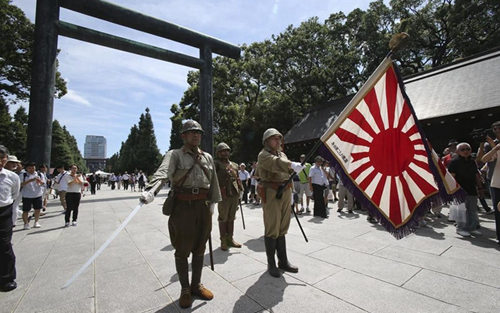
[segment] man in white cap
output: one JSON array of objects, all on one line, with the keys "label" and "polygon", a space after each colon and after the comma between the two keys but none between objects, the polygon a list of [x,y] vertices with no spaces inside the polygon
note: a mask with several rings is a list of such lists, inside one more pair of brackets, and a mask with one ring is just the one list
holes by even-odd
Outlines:
[{"label": "man in white cap", "polygon": [[246,165],[243,163],[240,164],[240,169],[238,172],[239,178],[241,182],[244,189],[243,191],[243,195],[242,199],[245,203],[246,205],[248,202],[248,194],[250,179],[251,177],[248,171],[246,171]]}]

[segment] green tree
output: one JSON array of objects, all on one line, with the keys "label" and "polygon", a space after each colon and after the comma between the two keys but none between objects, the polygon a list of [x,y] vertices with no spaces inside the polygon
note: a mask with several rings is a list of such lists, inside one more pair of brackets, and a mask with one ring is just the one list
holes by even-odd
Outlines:
[{"label": "green tree", "polygon": [[10,151],[11,149],[13,137],[12,118],[9,112],[9,108],[7,104],[4,99],[0,97],[0,127],[2,130],[0,133],[0,144],[2,144],[8,148],[10,153],[12,154],[16,153],[14,151]]},{"label": "green tree", "polygon": [[137,143],[135,148],[136,154],[136,160],[134,169],[141,169],[150,176],[159,166],[162,160],[162,156],[158,148],[152,119],[149,108],[146,108],[146,113],[141,114],[138,125]]},{"label": "green tree", "polygon": [[62,128],[65,142],[69,148],[70,154],[71,164],[68,165],[74,164],[77,165],[79,170],[83,172],[87,172],[88,170],[86,166],[85,162],[78,148],[77,142],[74,136],[72,136],[66,128],[64,125]]},{"label": "green tree", "polygon": [[122,172],[126,171],[131,172],[136,169],[137,156],[137,152],[135,148],[136,148],[139,143],[140,138],[139,137],[139,129],[136,124],[131,127],[130,134],[125,142],[122,142],[121,148],[119,154],[121,156],[119,160],[118,167],[119,171]]},{"label": "green tree", "polygon": [[54,167],[63,166],[66,168],[75,162],[73,161],[71,148],[67,141],[67,137],[65,131],[57,120],[54,120],[52,124],[52,135],[51,158],[51,166]]},{"label": "green tree", "polygon": [[182,122],[183,114],[181,113],[181,109],[177,104],[173,104],[170,110],[173,115],[170,117],[172,128],[171,127],[170,141],[170,145],[169,150],[173,149],[177,149],[181,147],[183,144],[180,134],[182,126]]},{"label": "green tree", "polygon": [[119,172],[118,167],[119,157],[119,153],[117,152],[111,156],[106,164],[106,168],[107,172],[110,172],[115,173]]},{"label": "green tree", "polygon": [[128,171],[129,173],[138,170],[142,170],[149,175],[153,174],[160,164],[162,159],[162,157],[157,146],[153,123],[149,108],[146,108],[146,113],[141,114],[138,124],[131,127],[131,131],[126,141],[122,143],[119,153],[113,155],[109,163],[111,171],[120,172]]},{"label": "green tree", "polygon": [[[15,102],[19,100],[26,100],[29,96],[31,80],[31,69],[33,49],[34,33],[34,26],[25,15],[23,11],[11,4],[11,0],[0,0],[0,97],[7,102]],[[60,98],[67,93],[66,83],[58,71],[56,74],[56,97]]]},{"label": "green tree", "polygon": [[27,134],[28,116],[24,107],[20,106],[14,115],[13,121],[11,122],[12,134],[12,142],[10,148],[20,160],[26,160],[26,150]]},{"label": "green tree", "polygon": [[[334,12],[322,23],[315,16],[296,26],[291,25],[278,35],[273,35],[271,39],[242,46],[242,57],[238,60],[221,57],[214,58],[213,82],[214,130],[215,143],[224,141],[233,148],[233,160],[248,161],[255,159],[261,147],[261,136],[266,128],[273,127],[285,133],[314,106],[327,104],[331,101],[356,92],[387,54],[389,41],[393,34],[403,31],[410,33],[409,46],[393,56],[399,64],[403,75],[411,74],[447,63],[497,46],[500,38],[500,2],[491,0],[392,0],[388,6],[381,0],[371,2],[367,10],[356,9],[349,13]],[[198,71],[188,73],[188,87],[179,103],[171,106],[172,118],[171,149],[181,145],[179,137],[181,121],[190,118],[199,120]]]}]

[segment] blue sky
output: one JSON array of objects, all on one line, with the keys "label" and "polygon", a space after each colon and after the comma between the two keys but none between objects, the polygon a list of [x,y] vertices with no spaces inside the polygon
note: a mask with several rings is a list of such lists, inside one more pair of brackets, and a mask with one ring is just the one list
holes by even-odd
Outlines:
[{"label": "blue sky", "polygon": [[[60,36],[58,40],[59,56],[59,70],[67,82],[68,94],[61,99],[56,99],[54,105],[54,118],[61,121],[76,138],[82,155],[86,135],[101,135],[107,138],[107,157],[118,151],[122,141],[126,140],[132,126],[137,123],[140,115],[149,106],[152,117],[159,149],[163,153],[169,148],[170,130],[170,105],[180,101],[187,86],[186,77],[190,68],[119,51]],[[178,0],[167,1],[152,0],[110,0],[109,2],[197,31],[237,45],[246,44],[271,38],[272,34],[278,34],[291,24],[295,26],[315,15],[323,22],[331,13],[341,11],[347,13],[356,8],[366,9],[371,1],[365,0],[340,0],[336,1],[318,0]],[[197,57],[199,56],[198,49],[79,14],[61,8],[60,20],[87,27]],[[30,19],[34,22],[36,0],[13,0],[13,4],[21,8]],[[11,112],[17,108],[12,106]],[[28,102],[24,106],[28,109]]]}]

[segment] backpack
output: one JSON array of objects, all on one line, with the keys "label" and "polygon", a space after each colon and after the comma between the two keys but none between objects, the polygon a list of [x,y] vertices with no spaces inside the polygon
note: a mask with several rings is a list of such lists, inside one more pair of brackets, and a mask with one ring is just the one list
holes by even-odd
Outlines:
[{"label": "backpack", "polygon": [[[26,180],[26,176],[27,178],[28,174],[25,170],[25,172],[23,172],[23,182],[27,181]],[[42,180],[43,180],[42,176],[41,176],[40,172],[37,171],[36,173],[38,177]],[[22,186],[21,185],[20,190],[24,187]]]}]

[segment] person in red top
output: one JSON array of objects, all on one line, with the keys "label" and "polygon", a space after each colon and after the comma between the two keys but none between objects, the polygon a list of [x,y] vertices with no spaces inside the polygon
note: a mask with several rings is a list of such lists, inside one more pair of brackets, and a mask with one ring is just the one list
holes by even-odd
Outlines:
[{"label": "person in red top", "polygon": [[456,155],[456,149],[458,142],[455,140],[450,140],[449,144],[448,142],[448,147],[449,153],[442,158],[442,161],[445,167],[449,167],[448,166],[451,161]]}]

